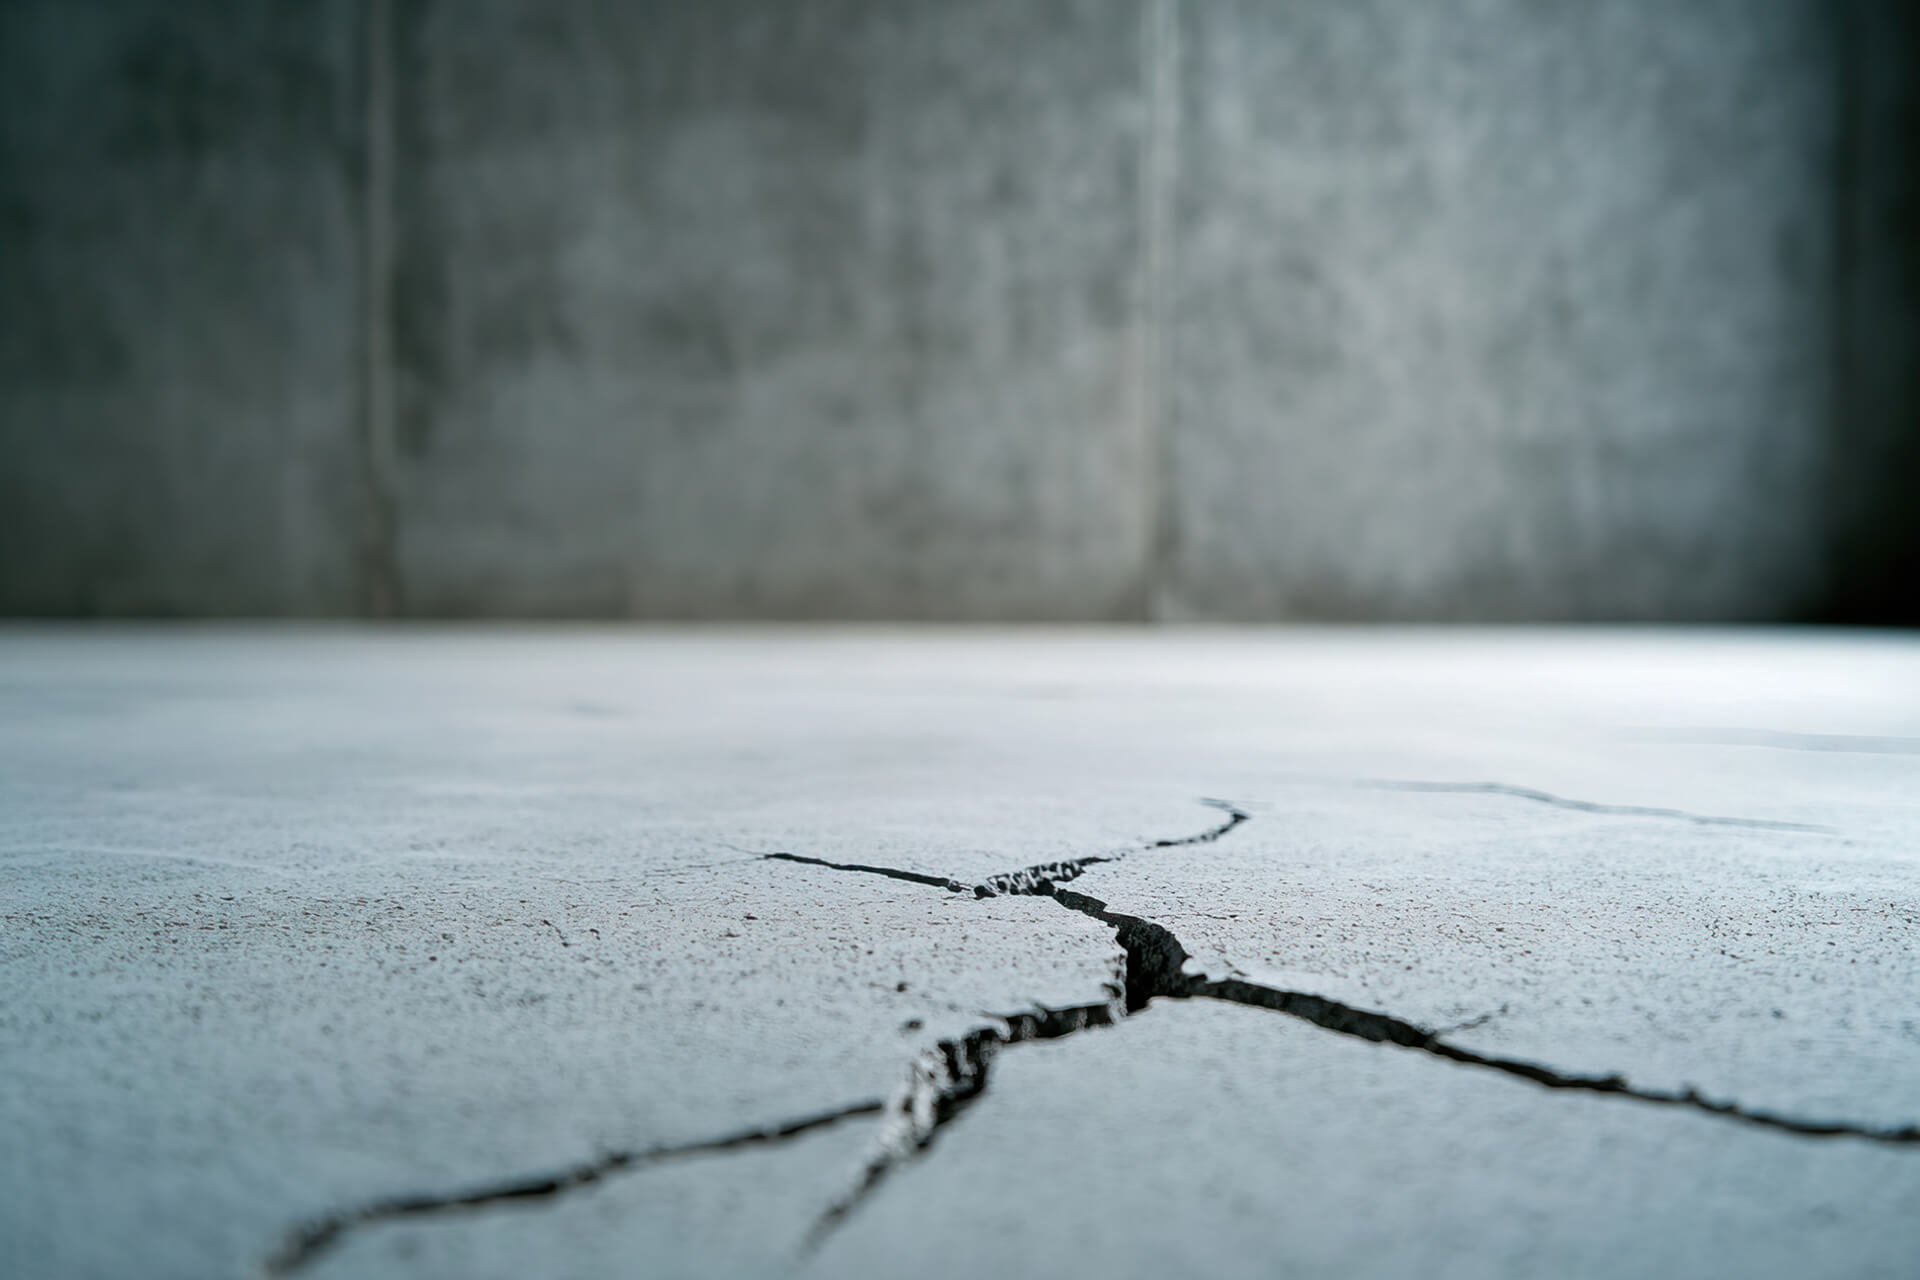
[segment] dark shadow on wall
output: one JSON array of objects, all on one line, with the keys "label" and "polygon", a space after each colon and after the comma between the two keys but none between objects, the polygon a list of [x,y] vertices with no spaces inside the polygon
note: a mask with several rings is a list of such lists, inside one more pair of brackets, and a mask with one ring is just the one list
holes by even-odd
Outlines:
[{"label": "dark shadow on wall", "polygon": [[1838,177],[1839,262],[1834,453],[1840,464],[1832,476],[1834,533],[1829,570],[1830,594],[1816,620],[1862,624],[1920,625],[1920,414],[1920,173],[1920,93],[1916,93],[1915,66],[1920,60],[1920,7],[1902,0],[1854,0],[1834,7],[1843,53],[1841,147]]}]

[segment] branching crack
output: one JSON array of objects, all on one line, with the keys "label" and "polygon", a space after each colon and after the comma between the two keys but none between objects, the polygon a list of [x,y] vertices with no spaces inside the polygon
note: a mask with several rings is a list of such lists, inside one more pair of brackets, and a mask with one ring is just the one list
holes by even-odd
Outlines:
[{"label": "branching crack", "polygon": [[1765,830],[1828,834],[1838,834],[1837,829],[1829,826],[1750,818],[1699,814],[1677,809],[1634,805],[1608,804],[1564,797],[1532,788],[1496,782],[1445,782],[1389,779],[1362,779],[1352,785],[1366,789],[1424,793],[1475,794],[1497,795],[1523,799],[1559,808],[1600,815],[1674,819],[1698,824]]},{"label": "branching crack", "polygon": [[[1331,1032],[1411,1049],[1453,1062],[1527,1080],[1548,1088],[1618,1096],[1656,1105],[1683,1107],[1762,1128],[1808,1137],[1850,1137],[1887,1144],[1920,1145],[1920,1125],[1886,1128],[1781,1116],[1702,1096],[1697,1090],[1669,1091],[1633,1088],[1621,1074],[1583,1075],[1466,1050],[1443,1039],[1494,1014],[1437,1033],[1385,1013],[1361,1009],[1316,994],[1274,988],[1236,976],[1217,979],[1185,971],[1190,955],[1173,931],[1149,920],[1109,910],[1104,901],[1061,887],[1095,865],[1120,861],[1122,854],[1055,861],[1003,873],[971,887],[951,878],[868,864],[844,863],[780,851],[761,858],[909,882],[978,898],[1006,895],[1041,896],[1111,927],[1125,957],[1100,1003],[999,1015],[959,1038],[942,1040],[915,1058],[907,1085],[888,1102],[867,1101],[785,1123],[688,1144],[611,1152],[565,1169],[458,1192],[391,1197],[315,1219],[293,1230],[265,1265],[268,1276],[283,1276],[304,1267],[354,1229],[390,1220],[560,1195],[627,1171],[675,1158],[785,1141],[852,1117],[886,1112],[881,1138],[852,1189],[822,1215],[807,1239],[811,1249],[848,1218],[896,1167],[930,1148],[939,1129],[962,1114],[987,1088],[994,1057],[1002,1048],[1108,1026],[1146,1009],[1153,1000],[1213,999],[1294,1016]],[[1592,813],[1678,818],[1705,824],[1807,831],[1829,831],[1811,825],[1691,814],[1677,810],[1597,804],[1498,783],[1441,783],[1377,780],[1360,785],[1399,790],[1501,794]],[[1156,840],[1149,849],[1212,843],[1251,818],[1248,813],[1222,800],[1205,800],[1228,815],[1226,822],[1193,836]]]},{"label": "branching crack", "polygon": [[1488,1069],[1533,1081],[1548,1088],[1616,1095],[1652,1104],[1687,1107],[1759,1127],[1812,1137],[1852,1137],[1889,1144],[1920,1144],[1920,1126],[1881,1128],[1842,1122],[1810,1121],[1748,1109],[1737,1103],[1707,1098],[1691,1087],[1681,1092],[1633,1088],[1622,1075],[1591,1076],[1565,1073],[1525,1061],[1484,1055],[1446,1043],[1439,1035],[1385,1014],[1359,1009],[1309,993],[1280,990],[1241,980],[1230,979],[1197,982],[1187,991],[1189,996],[1213,998],[1289,1014],[1341,1034],[1416,1049],[1460,1064]]},{"label": "branching crack", "polygon": [[875,1150],[853,1187],[818,1219],[803,1247],[813,1249],[864,1202],[892,1170],[931,1146],[937,1130],[957,1117],[986,1090],[994,1056],[1001,1048],[1030,1041],[1060,1039],[1090,1028],[1111,1026],[1126,1014],[1113,989],[1107,1002],[1059,1009],[1039,1009],[996,1017],[993,1025],[976,1029],[957,1039],[942,1040],[915,1058],[906,1087],[888,1106],[888,1119]]},{"label": "branching crack", "polygon": [[[900,1161],[930,1143],[932,1134],[984,1090],[992,1054],[1000,1045],[1063,1037],[1089,1027],[1110,1025],[1132,1009],[1121,1005],[1121,986],[1112,984],[1105,1003],[1058,1010],[1042,1009],[996,1017],[993,1024],[955,1041],[944,1041],[917,1059],[909,1089],[891,1104],[869,1101],[776,1126],[678,1146],[612,1152],[555,1173],[541,1174],[460,1192],[392,1197],[318,1218],[293,1230],[265,1265],[268,1276],[283,1276],[309,1264],[352,1229],[389,1220],[554,1196],[626,1171],[673,1158],[786,1140],[851,1117],[889,1110],[892,1117],[878,1155],[854,1192],[834,1206],[822,1221],[823,1232],[839,1221]],[[1088,866],[1120,860],[1119,854],[1057,861],[998,875],[972,887],[950,878],[869,864],[843,863],[784,851],[759,855],[759,860],[775,860],[909,882],[982,898],[1003,895],[1052,895],[1055,884],[1079,877]],[[1192,837],[1157,841],[1153,848],[1215,841],[1248,816],[1222,801],[1205,802],[1230,813],[1227,823]],[[552,921],[541,920],[570,945]]]},{"label": "branching crack", "polygon": [[1062,905],[1113,926],[1126,955],[1127,1009],[1135,1013],[1151,998],[1210,998],[1288,1014],[1339,1034],[1415,1049],[1461,1064],[1524,1078],[1549,1088],[1611,1094],[1659,1105],[1685,1106],[1752,1125],[1811,1137],[1851,1137],[1891,1144],[1920,1144],[1920,1125],[1886,1128],[1841,1122],[1807,1120],[1748,1109],[1737,1103],[1706,1098],[1693,1088],[1674,1092],[1632,1087],[1621,1074],[1586,1075],[1563,1072],[1529,1062],[1480,1054],[1448,1043],[1437,1033],[1387,1014],[1361,1009],[1312,993],[1278,989],[1238,978],[1212,979],[1183,972],[1188,954],[1173,933],[1149,921],[1108,911],[1104,902],[1065,889],[1050,895]]},{"label": "branching crack", "polygon": [[[955,893],[971,893],[977,898],[1019,895],[1046,895],[1053,885],[1077,879],[1090,866],[1121,861],[1125,855],[1119,853],[1047,862],[996,875],[971,886],[950,878],[873,865],[839,863],[789,852],[774,852],[761,857],[872,875],[942,888]],[[1191,836],[1155,840],[1148,848],[1165,848],[1214,842],[1251,817],[1229,802],[1206,798],[1200,802],[1228,813],[1226,822]]]},{"label": "branching crack", "polygon": [[[1048,895],[1053,886],[1076,879],[1090,866],[1121,861],[1125,855],[1116,853],[1040,864],[992,877],[972,889],[977,898],[1008,895]],[[1196,845],[1216,841],[1250,818],[1248,814],[1225,800],[1203,799],[1201,803],[1221,810],[1229,815],[1224,823],[1189,836],[1156,840],[1146,847],[1152,849]]]},{"label": "branching crack", "polygon": [[264,1266],[267,1276],[285,1276],[313,1262],[351,1230],[387,1221],[510,1202],[554,1197],[628,1171],[677,1158],[783,1142],[854,1117],[879,1113],[885,1105],[881,1100],[868,1100],[784,1123],[685,1144],[611,1152],[564,1169],[450,1193],[405,1195],[384,1199],[317,1218],[293,1230]]},{"label": "branching crack", "polygon": [[[993,1056],[1000,1048],[1032,1040],[1057,1039],[1093,1027],[1103,1027],[1145,1010],[1153,999],[1211,999],[1287,1014],[1338,1034],[1419,1051],[1455,1063],[1524,1079],[1547,1088],[1617,1096],[1655,1105],[1683,1107],[1761,1128],[1808,1137],[1849,1137],[1887,1144],[1920,1145],[1920,1125],[1890,1128],[1782,1116],[1703,1096],[1695,1089],[1668,1091],[1632,1087],[1622,1074],[1588,1075],[1563,1072],[1534,1063],[1478,1053],[1447,1042],[1442,1037],[1485,1021],[1490,1015],[1447,1031],[1431,1031],[1389,1014],[1362,1009],[1313,993],[1275,988],[1234,976],[1218,979],[1185,971],[1190,955],[1173,931],[1151,921],[1110,910],[1104,901],[1062,887],[1043,874],[1032,874],[1025,888],[1006,890],[1044,896],[1111,927],[1124,954],[1120,983],[1102,1004],[1002,1016],[995,1024],[935,1045],[915,1060],[908,1086],[891,1103],[884,1137],[853,1189],[820,1218],[806,1243],[812,1249],[864,1202],[891,1170],[932,1146],[939,1128],[957,1117],[986,1090]],[[1156,848],[1217,837],[1247,818],[1240,810],[1222,805],[1237,816],[1212,836],[1157,842]],[[1044,865],[1014,875],[1045,872]]]},{"label": "branching crack", "polygon": [[1492,1010],[1435,1032],[1434,1035],[1441,1037],[1479,1028],[1508,1013],[1510,1009],[1509,1005],[1503,1004],[1499,1009]]}]

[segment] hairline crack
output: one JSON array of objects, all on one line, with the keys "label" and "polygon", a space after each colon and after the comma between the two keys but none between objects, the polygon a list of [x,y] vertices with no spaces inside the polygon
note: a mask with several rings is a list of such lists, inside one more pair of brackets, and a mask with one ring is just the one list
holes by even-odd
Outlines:
[{"label": "hairline crack", "polygon": [[1760,830],[1836,835],[1840,831],[1832,826],[1766,819],[1704,814],[1664,807],[1604,803],[1561,796],[1534,788],[1492,781],[1455,782],[1370,778],[1354,780],[1351,785],[1360,789],[1435,794],[1493,795],[1525,800],[1553,807],[1595,815],[1671,819],[1702,825],[1721,826]]}]

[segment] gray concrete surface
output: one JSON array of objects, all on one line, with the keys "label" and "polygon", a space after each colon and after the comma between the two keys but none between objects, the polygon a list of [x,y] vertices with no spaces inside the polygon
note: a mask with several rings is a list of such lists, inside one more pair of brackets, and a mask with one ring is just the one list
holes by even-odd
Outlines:
[{"label": "gray concrete surface", "polygon": [[1169,389],[1175,552],[1164,588],[1175,616],[1384,618],[1703,619],[1793,615],[1813,604],[1822,584],[1826,496],[1816,484],[1832,445],[1836,95],[1830,16],[1821,5],[1436,3],[1272,4],[1194,4],[1185,9]]},{"label": "gray concrete surface", "polygon": [[1915,533],[1902,489],[1913,423],[1912,29],[1895,0],[1545,6],[1456,0],[1393,4],[868,0],[643,4],[341,0],[284,11],[219,3],[99,5],[16,0],[0,6],[0,457],[0,610],[10,614],[336,614],[975,618],[1751,618],[1911,616]]},{"label": "gray concrete surface", "polygon": [[75,4],[59,0],[10,0],[0,6],[0,549],[0,613],[57,615],[350,614],[358,609],[360,295],[358,171],[361,124],[356,13],[348,3],[267,6],[211,0]]},{"label": "gray concrete surface", "polygon": [[1919,787],[1920,644],[1904,636],[1740,632],[67,629],[0,631],[0,1272],[17,1276],[413,1275],[1008,1274],[1904,1275],[1920,1249]]},{"label": "gray concrete surface", "polygon": [[1152,523],[1152,441],[1137,398],[1140,84],[1138,23],[1104,3],[737,3],[616,8],[499,2],[403,5],[399,63],[398,574],[408,611],[431,615],[1139,617]]},{"label": "gray concrete surface", "polygon": [[[994,1097],[956,1125],[914,1178],[902,1178],[837,1240],[816,1274],[900,1275],[928,1257],[967,1255],[975,1268],[1006,1275],[1412,1276],[1901,1275],[1910,1272],[1919,1204],[1911,1150],[1804,1149],[1791,1138],[1742,1132],[1706,1117],[1659,1115],[1596,1098],[1536,1092],[1231,1004],[1201,1003],[1131,1019],[1108,1033],[1020,1049],[995,1067]],[[1021,1178],[1002,1172],[1017,1159]]]}]

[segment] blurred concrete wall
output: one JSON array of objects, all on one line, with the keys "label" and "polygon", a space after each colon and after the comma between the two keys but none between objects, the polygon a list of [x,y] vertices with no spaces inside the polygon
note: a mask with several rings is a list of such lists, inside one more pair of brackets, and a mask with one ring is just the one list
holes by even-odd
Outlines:
[{"label": "blurred concrete wall", "polygon": [[1120,0],[361,0],[275,5],[240,0],[0,0],[0,612],[481,616],[1116,618],[1891,618],[1916,607],[1915,445],[1911,19],[1898,1]]},{"label": "blurred concrete wall", "polygon": [[358,606],[359,580],[359,161],[362,134],[356,15],[351,6],[261,4],[251,0],[155,0],[108,4],[78,0],[0,1],[0,612],[91,614],[342,613]]}]

